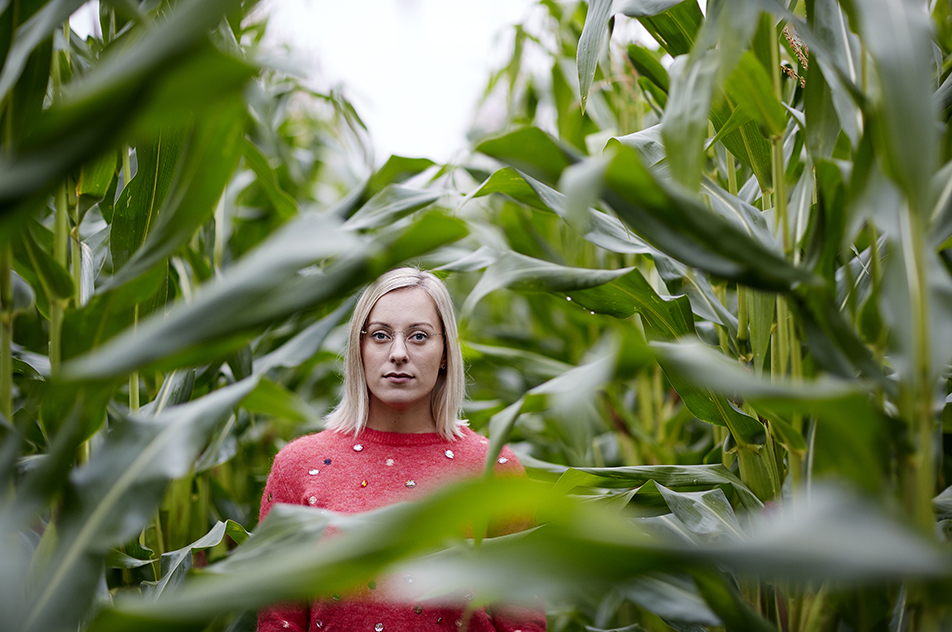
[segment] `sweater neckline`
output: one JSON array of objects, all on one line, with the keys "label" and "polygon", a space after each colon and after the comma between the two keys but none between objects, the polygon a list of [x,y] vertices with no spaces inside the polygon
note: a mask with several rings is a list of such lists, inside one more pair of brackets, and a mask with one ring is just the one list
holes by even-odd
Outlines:
[{"label": "sweater neckline", "polygon": [[436,432],[420,433],[405,433],[384,431],[368,428],[362,429],[357,438],[358,440],[394,446],[410,446],[429,445],[445,443],[449,443]]}]

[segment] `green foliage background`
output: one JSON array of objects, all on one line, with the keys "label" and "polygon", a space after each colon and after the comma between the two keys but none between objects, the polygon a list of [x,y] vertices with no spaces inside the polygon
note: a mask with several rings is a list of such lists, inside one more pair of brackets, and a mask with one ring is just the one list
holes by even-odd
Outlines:
[{"label": "green foliage background", "polygon": [[[0,1],[0,308],[0,619],[9,630],[253,630],[255,609],[270,602],[333,594],[396,569],[422,570],[435,591],[474,586],[477,603],[545,596],[552,630],[943,630],[952,627],[949,545],[952,319],[952,145],[950,135],[952,13],[946,1],[880,0],[649,0],[541,1],[515,30],[512,57],[490,80],[481,108],[503,110],[505,123],[485,132],[457,165],[395,155],[374,171],[362,121],[340,93],[318,94],[254,61],[264,30],[250,0],[102,1],[102,38],[78,39],[67,20],[84,0]],[[349,518],[283,506],[257,526],[257,505],[273,454],[291,438],[316,429],[338,396],[343,330],[355,292],[379,274],[408,261],[444,274],[458,303],[470,382],[467,413],[471,426],[491,438],[492,453],[509,441],[527,465],[531,481],[468,481],[418,503]],[[539,527],[525,534],[474,541],[459,538],[464,529],[515,512],[536,514]],[[659,45],[619,44],[612,31],[637,20]],[[342,530],[333,547],[309,547],[329,525]],[[353,170],[341,169],[341,151],[360,158]]]}]

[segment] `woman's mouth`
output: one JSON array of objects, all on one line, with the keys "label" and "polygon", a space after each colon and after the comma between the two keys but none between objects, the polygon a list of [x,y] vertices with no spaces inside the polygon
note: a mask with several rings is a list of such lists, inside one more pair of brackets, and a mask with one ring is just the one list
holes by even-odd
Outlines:
[{"label": "woman's mouth", "polygon": [[408,374],[402,373],[388,373],[383,377],[389,382],[395,384],[400,384],[405,383],[411,380],[412,376]]}]

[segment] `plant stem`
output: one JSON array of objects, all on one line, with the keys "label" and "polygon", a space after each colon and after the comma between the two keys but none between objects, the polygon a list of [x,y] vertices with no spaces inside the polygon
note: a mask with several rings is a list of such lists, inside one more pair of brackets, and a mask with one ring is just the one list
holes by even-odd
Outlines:
[{"label": "plant stem", "polygon": [[[747,288],[739,283],[736,287],[738,323],[737,338],[738,343],[748,341],[749,316]],[[726,151],[726,164],[728,180],[728,190],[731,195],[737,196],[738,191],[736,171],[734,156],[730,151]]]},{"label": "plant stem", "polygon": [[929,301],[923,228],[917,210],[907,208],[902,217],[901,238],[912,316],[914,366],[911,381],[909,385],[911,401],[908,407],[908,417],[915,439],[915,450],[912,459],[914,489],[906,491],[912,504],[911,513],[921,528],[931,533],[934,527],[935,517],[931,505],[935,484],[935,465],[933,461],[933,450],[935,422],[932,412],[932,392],[933,382],[929,328]]},{"label": "plant stem", "polygon": [[[58,188],[56,196],[54,230],[54,260],[67,270],[67,250],[68,228],[66,187],[64,182]],[[61,357],[61,338],[65,301],[50,295],[50,356],[51,372],[54,376],[58,375]]]},{"label": "plant stem", "polygon": [[[129,381],[129,404],[130,412],[138,415],[140,408],[140,401],[139,388],[138,371],[133,371],[130,376]],[[134,336],[137,329],[137,325],[139,313],[139,304],[134,305],[133,323],[132,327]]]},{"label": "plant stem", "polygon": [[121,152],[121,156],[123,179],[123,188],[125,188],[129,183],[132,177],[131,170],[130,149],[128,145],[124,145]]},{"label": "plant stem", "polygon": [[[787,214],[787,203],[785,187],[785,176],[783,156],[783,136],[779,135],[771,138],[772,173],[776,220],[782,232],[784,252],[789,255],[792,249]],[[771,71],[774,94],[778,101],[783,102],[782,97],[780,75],[779,40],[776,28],[770,27]]]},{"label": "plant stem", "polygon": [[3,244],[0,248],[0,413],[7,421],[12,423],[13,415],[12,386],[13,376],[12,349],[12,333],[14,317],[13,308],[12,277],[12,256],[9,244]]}]

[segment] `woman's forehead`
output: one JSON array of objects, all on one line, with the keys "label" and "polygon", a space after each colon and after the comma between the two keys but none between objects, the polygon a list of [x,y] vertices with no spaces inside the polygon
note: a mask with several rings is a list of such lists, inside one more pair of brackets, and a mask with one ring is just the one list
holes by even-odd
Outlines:
[{"label": "woman's forehead", "polygon": [[428,324],[434,326],[441,321],[434,300],[424,289],[416,287],[394,289],[380,297],[370,311],[368,318],[368,324],[374,322],[387,325]]}]

